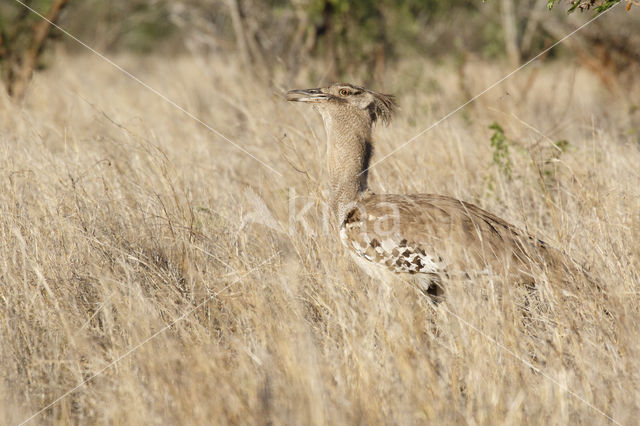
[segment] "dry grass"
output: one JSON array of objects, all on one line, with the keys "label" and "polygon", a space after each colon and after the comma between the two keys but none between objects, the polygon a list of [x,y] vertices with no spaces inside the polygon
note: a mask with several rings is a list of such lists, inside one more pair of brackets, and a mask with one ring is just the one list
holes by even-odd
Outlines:
[{"label": "dry grass", "polygon": [[[607,297],[579,288],[561,295],[541,278],[545,309],[532,309],[523,317],[527,296],[518,286],[501,286],[489,279],[466,285],[451,283],[446,302],[436,308],[407,285],[371,281],[343,257],[337,238],[322,227],[324,131],[319,118],[304,106],[285,103],[276,92],[247,77],[226,60],[118,58],[126,67],[283,174],[275,174],[95,57],[62,57],[54,68],[37,76],[22,108],[0,97],[0,175],[4,188],[0,194],[0,363],[0,424],[17,424],[90,377],[99,374],[34,419],[33,423],[188,424],[381,424],[462,423],[605,424],[609,422],[595,407],[622,423],[633,423],[640,413],[639,265],[640,251],[639,112],[630,109],[638,88],[612,96],[589,74],[569,64],[530,67],[373,169],[372,186],[382,191],[447,193],[472,201],[537,234],[589,264],[606,289]],[[468,64],[464,79],[451,67],[412,61],[390,72],[381,90],[398,94],[402,109],[392,126],[376,129],[378,159],[501,76],[506,69],[485,64]],[[493,163],[488,124],[498,121],[511,141],[512,177],[507,179]],[[290,197],[296,192],[295,211],[312,202],[302,221],[289,222]],[[272,228],[254,223],[259,208],[270,211]],[[569,149],[561,154],[550,145],[557,139],[569,140]],[[158,335],[132,352],[128,350],[161,330]]]}]

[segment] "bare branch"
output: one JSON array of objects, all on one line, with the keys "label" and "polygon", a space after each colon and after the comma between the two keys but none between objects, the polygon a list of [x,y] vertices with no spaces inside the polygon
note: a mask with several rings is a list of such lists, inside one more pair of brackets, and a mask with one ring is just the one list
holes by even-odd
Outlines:
[{"label": "bare branch", "polygon": [[45,43],[50,33],[51,23],[56,21],[60,13],[69,0],[55,0],[44,19],[35,24],[33,28],[30,46],[26,49],[22,57],[20,67],[16,76],[9,84],[9,94],[19,101],[24,96],[25,92]]}]

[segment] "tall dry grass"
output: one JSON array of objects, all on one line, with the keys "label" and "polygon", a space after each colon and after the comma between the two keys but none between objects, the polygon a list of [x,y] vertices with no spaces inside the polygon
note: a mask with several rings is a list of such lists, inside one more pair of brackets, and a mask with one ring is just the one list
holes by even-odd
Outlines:
[{"label": "tall dry grass", "polygon": [[[278,92],[246,76],[230,60],[181,58],[117,58],[126,68],[275,169],[277,175],[94,56],[60,57],[55,68],[37,75],[22,107],[0,96],[0,178],[0,283],[0,408],[2,425],[19,423],[63,396],[32,423],[189,424],[387,424],[460,423],[607,424],[611,419],[629,425],[640,415],[639,262],[640,217],[639,140],[638,86],[613,95],[590,74],[570,63],[529,67],[371,170],[372,187],[382,192],[438,192],[475,202],[554,244],[587,264],[605,289],[607,297],[579,288],[555,300],[551,282],[541,294],[547,310],[527,310],[527,294],[517,286],[502,286],[488,278],[469,285],[451,283],[445,301],[436,307],[407,285],[371,281],[345,257],[335,235],[323,224],[324,130],[318,116],[303,106],[284,103]],[[402,108],[390,128],[376,128],[376,158],[380,158],[509,71],[499,66],[469,63],[461,75],[453,66],[414,61],[398,65],[376,89],[397,94]],[[511,178],[492,162],[489,123],[500,123],[510,144]],[[566,152],[557,151],[552,142],[568,140]],[[311,86],[316,82],[303,79],[286,85]]]}]

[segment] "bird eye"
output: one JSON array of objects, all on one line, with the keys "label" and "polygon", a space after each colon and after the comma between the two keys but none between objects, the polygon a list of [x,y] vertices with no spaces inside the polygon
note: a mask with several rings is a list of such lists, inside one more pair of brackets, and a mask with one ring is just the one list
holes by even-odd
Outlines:
[{"label": "bird eye", "polygon": [[346,96],[350,95],[350,91],[346,89],[340,89],[339,94],[342,96]]}]

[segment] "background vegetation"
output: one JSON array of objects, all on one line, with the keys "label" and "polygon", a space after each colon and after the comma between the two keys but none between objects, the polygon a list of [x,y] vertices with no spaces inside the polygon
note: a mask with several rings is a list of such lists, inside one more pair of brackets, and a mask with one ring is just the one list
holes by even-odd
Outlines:
[{"label": "background vegetation", "polygon": [[[101,52],[131,51],[141,54],[155,52],[171,54],[188,52],[200,56],[204,53],[239,57],[245,69],[273,83],[274,70],[286,68],[288,79],[295,79],[311,60],[321,60],[315,79],[334,81],[347,76],[355,76],[367,83],[379,80],[385,68],[400,58],[416,55],[438,60],[455,58],[463,62],[471,57],[494,60],[506,57],[511,65],[517,65],[529,59],[591,17],[592,13],[563,13],[567,10],[593,10],[601,14],[620,0],[561,1],[529,0],[517,2],[510,0],[405,0],[397,1],[295,0],[140,0],[113,2],[94,0],[71,3],[67,0],[11,0],[0,5],[0,72],[10,94],[14,92],[15,80],[20,84],[31,75],[28,70],[47,65],[45,40],[37,41],[38,25],[49,25],[22,5],[31,7],[55,21],[59,20],[68,31]],[[611,86],[621,71],[638,72],[640,59],[640,35],[634,29],[635,19],[617,14],[616,24],[595,22],[578,38],[568,40],[562,47],[551,52],[551,56],[575,55]],[[52,27],[45,35],[54,40],[58,39],[70,49],[78,51],[85,49]],[[32,65],[29,57],[38,55],[38,61]],[[628,9],[634,4],[632,0],[625,2]],[[553,13],[547,10],[557,3]],[[19,88],[18,99],[25,90]]]},{"label": "background vegetation", "polygon": [[[380,192],[437,192],[474,202],[563,249],[590,268],[606,292],[595,295],[585,288],[558,288],[541,273],[536,294],[494,277],[448,284],[446,301],[435,307],[405,283],[379,283],[362,274],[343,254],[334,230],[324,227],[324,128],[312,110],[282,101],[282,89],[314,86],[339,78],[398,95],[400,110],[389,128],[376,127],[376,158],[381,158],[595,15],[593,10],[567,15],[568,4],[499,1],[305,2],[263,1],[68,2],[57,15],[57,23],[176,104],[169,102],[54,29],[38,49],[36,73],[21,95],[0,91],[0,320],[0,424],[36,423],[291,424],[478,423],[590,424],[633,423],[639,416],[640,224],[640,87],[637,70],[639,11],[618,6],[371,170],[372,187]],[[8,2],[1,3],[4,82],[21,70],[39,21]],[[47,14],[53,1],[28,3]],[[181,112],[176,105],[206,123],[210,129]]]}]

